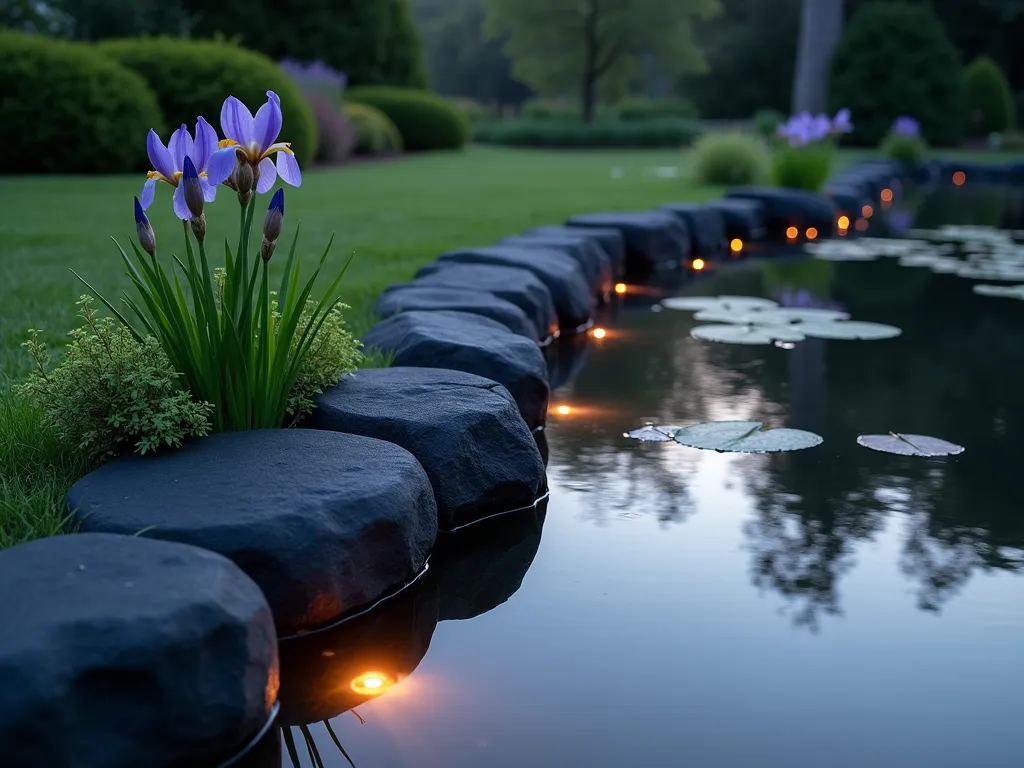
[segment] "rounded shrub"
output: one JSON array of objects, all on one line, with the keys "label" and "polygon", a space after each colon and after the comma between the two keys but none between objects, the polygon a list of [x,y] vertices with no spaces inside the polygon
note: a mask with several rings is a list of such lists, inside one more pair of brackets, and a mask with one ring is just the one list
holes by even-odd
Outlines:
[{"label": "rounded shrub", "polygon": [[777,135],[779,125],[785,123],[788,118],[780,111],[768,109],[763,109],[756,112],[752,118],[752,126],[754,133],[766,139],[770,139]]},{"label": "rounded shrub", "polygon": [[356,133],[354,153],[364,155],[389,154],[401,152],[403,147],[401,136],[396,126],[387,115],[374,107],[365,104],[346,102],[343,107],[343,113]]},{"label": "rounded shrub", "polygon": [[114,40],[98,43],[99,49],[142,76],[155,93],[169,126],[187,125],[191,127],[200,114],[217,127],[223,100],[230,95],[235,96],[254,112],[267,100],[266,91],[274,90],[280,98],[284,121],[281,139],[290,142],[299,162],[308,164],[313,160],[317,147],[317,130],[313,113],[297,85],[272,61],[263,55],[226,42],[155,38]]},{"label": "rounded shrub", "polygon": [[909,166],[916,166],[924,162],[928,154],[928,146],[924,140],[917,136],[903,135],[893,132],[888,135],[881,143],[880,150],[885,157],[902,163]]},{"label": "rounded shrub", "polygon": [[412,151],[424,151],[461,148],[466,142],[469,134],[468,121],[459,108],[441,97],[426,91],[392,86],[371,86],[348,89],[345,99],[350,103],[368,104],[386,114],[398,129],[405,149]]},{"label": "rounded shrub", "polygon": [[692,170],[694,179],[698,184],[713,185],[754,185],[763,183],[768,179],[770,163],[768,149],[759,137],[738,132],[723,132],[705,135],[694,144]]},{"label": "rounded shrub", "polygon": [[146,134],[151,127],[162,131],[164,124],[156,97],[141,77],[86,45],[51,40],[0,29],[0,144],[4,149],[3,171],[7,173],[59,172],[64,173],[116,173],[134,170],[146,155]]},{"label": "rounded shrub", "polygon": [[851,109],[855,128],[850,140],[856,144],[876,146],[887,133],[895,118],[911,113],[919,119],[924,137],[933,144],[950,145],[958,143],[962,135],[962,83],[960,57],[929,5],[904,2],[874,2],[863,6],[854,14],[833,54],[829,98],[831,112],[844,108]]},{"label": "rounded shrub", "polygon": [[663,118],[675,118],[696,120],[700,117],[695,105],[686,99],[678,98],[649,99],[637,98],[622,100],[617,106],[616,112],[619,119],[628,121],[639,120],[647,120]]},{"label": "rounded shrub", "polygon": [[1016,122],[1016,107],[1009,83],[1003,71],[995,61],[985,55],[976,59],[964,69],[963,80],[965,108],[967,120],[967,130],[972,137],[983,137],[993,133],[1002,133],[1015,128]]}]

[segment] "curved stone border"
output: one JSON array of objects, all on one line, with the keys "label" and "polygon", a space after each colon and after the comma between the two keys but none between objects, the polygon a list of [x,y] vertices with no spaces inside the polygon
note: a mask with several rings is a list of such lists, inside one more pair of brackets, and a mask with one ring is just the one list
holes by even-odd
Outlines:
[{"label": "curved stone border", "polygon": [[277,720],[281,707],[279,700],[274,705],[266,722],[257,734],[234,756],[219,765],[218,768],[240,768],[245,760],[259,749],[262,742],[277,725]]}]

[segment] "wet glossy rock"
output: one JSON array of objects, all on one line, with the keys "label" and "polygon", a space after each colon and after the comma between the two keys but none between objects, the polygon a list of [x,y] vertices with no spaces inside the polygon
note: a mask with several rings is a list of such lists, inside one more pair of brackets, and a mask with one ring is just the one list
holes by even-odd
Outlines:
[{"label": "wet glossy rock", "polygon": [[572,331],[590,322],[593,314],[594,302],[592,291],[580,267],[574,259],[559,251],[548,249],[505,246],[489,246],[478,248],[466,248],[450,251],[440,256],[435,263],[421,269],[417,276],[427,275],[444,268],[444,264],[484,264],[525,269],[533,273],[549,290],[558,316],[560,328],[564,331]]},{"label": "wet glossy rock", "polygon": [[786,230],[793,225],[802,232],[809,228],[816,228],[820,237],[828,237],[832,235],[838,214],[838,210],[833,202],[818,194],[801,190],[777,188],[741,187],[729,191],[727,197],[733,199],[744,199],[760,202],[763,206],[765,223],[769,236],[777,240],[784,240]]},{"label": "wet glossy rock", "polygon": [[581,215],[569,218],[565,224],[575,227],[613,228],[619,230],[623,237],[626,247],[626,275],[635,278],[643,278],[655,272],[677,268],[690,257],[691,244],[689,232],[684,224],[674,216],[663,211],[644,212],[616,212]]},{"label": "wet glossy rock", "polygon": [[438,527],[448,531],[492,515],[532,504],[545,487],[544,465],[532,435],[509,392],[497,382],[461,371],[427,368],[395,367],[360,371],[318,397],[317,407],[306,424],[311,427],[365,435],[398,444],[413,454],[428,473],[438,506]]},{"label": "wet glossy rock", "polygon": [[599,244],[609,258],[614,278],[624,275],[626,263],[626,246],[622,233],[619,229],[610,227],[543,226],[523,232],[524,235],[565,235],[582,236]]},{"label": "wet glossy rock", "polygon": [[764,205],[758,201],[733,198],[724,198],[710,201],[707,206],[722,213],[728,239],[738,238],[747,243],[756,243],[764,239],[767,234],[764,218]]},{"label": "wet glossy rock", "polygon": [[537,328],[544,344],[558,333],[558,319],[550,291],[533,273],[526,269],[472,264],[465,265],[446,263],[443,267],[422,275],[408,285],[417,286],[456,288],[491,294],[507,301],[521,308]]},{"label": "wet glossy rock", "polygon": [[692,256],[715,261],[725,256],[727,251],[727,236],[724,217],[721,211],[704,205],[689,203],[675,203],[666,205],[662,209],[677,217],[686,224],[690,234],[693,247]]},{"label": "wet glossy rock", "polygon": [[198,548],[145,538],[96,534],[77,534],[36,541],[0,552],[0,610],[6,621],[0,637],[0,740],[3,765],[20,768],[121,768],[217,765],[247,744],[268,720],[278,689],[277,641],[269,605],[254,582],[225,557]]},{"label": "wet glossy rock", "polygon": [[512,395],[524,420],[531,429],[544,425],[549,397],[547,371],[543,354],[537,345],[513,333],[496,321],[462,312],[441,311],[437,312],[403,312],[379,323],[364,336],[363,343],[368,349],[378,349],[394,353],[393,365],[421,368],[445,368],[475,374],[502,384]]},{"label": "wet glossy rock", "polygon": [[449,288],[441,286],[429,286],[410,283],[390,287],[382,293],[375,305],[375,311],[382,317],[386,318],[404,311],[429,311],[452,310],[481,315],[500,322],[513,332],[539,343],[542,339],[535,324],[520,307],[491,293],[465,288]]},{"label": "wet glossy rock", "polygon": [[[323,625],[372,602],[414,578],[422,568],[435,540],[437,520],[435,500],[426,473],[409,451],[390,443],[361,436],[305,429],[221,433],[187,443],[182,449],[155,456],[130,456],[109,463],[77,482],[68,495],[68,507],[86,530],[130,534],[145,530],[145,536],[194,544],[227,555],[260,586],[272,607],[279,634],[289,635]],[[523,339],[522,343],[539,352],[537,346]]]},{"label": "wet glossy rock", "polygon": [[506,245],[555,250],[565,253],[576,261],[590,285],[592,293],[599,297],[606,295],[613,289],[613,276],[610,258],[596,239],[577,234],[557,234],[527,233],[498,241],[500,245]]}]

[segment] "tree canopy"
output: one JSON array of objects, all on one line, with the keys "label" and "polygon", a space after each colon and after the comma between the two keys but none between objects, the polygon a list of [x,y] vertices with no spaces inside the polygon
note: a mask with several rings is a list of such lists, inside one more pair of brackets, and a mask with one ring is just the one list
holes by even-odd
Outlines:
[{"label": "tree canopy", "polygon": [[579,96],[585,121],[593,118],[597,95],[613,96],[624,94],[631,83],[655,72],[671,75],[702,69],[705,61],[693,37],[694,21],[712,17],[719,9],[719,0],[487,0],[486,32],[493,37],[507,35],[505,51],[512,62],[514,75],[544,95],[560,95],[574,90]]}]

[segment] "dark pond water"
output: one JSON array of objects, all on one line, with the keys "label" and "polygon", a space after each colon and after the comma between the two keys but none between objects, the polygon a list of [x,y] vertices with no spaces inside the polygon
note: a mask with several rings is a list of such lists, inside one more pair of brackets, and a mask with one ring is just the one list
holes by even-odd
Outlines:
[{"label": "dark pond water", "polygon": [[[578,766],[786,766],[790,768],[1009,768],[1024,765],[1024,386],[1024,302],[973,295],[970,281],[884,260],[869,263],[769,260],[733,265],[688,287],[687,293],[755,295],[845,308],[855,319],[897,324],[904,335],[881,342],[806,341],[790,349],[712,344],[690,339],[691,313],[650,310],[656,298],[634,300],[609,322],[607,339],[590,342],[576,377],[554,397],[570,414],[552,413],[547,433],[551,495],[546,512],[506,521],[481,532],[393,605],[347,629],[334,657],[312,648],[304,656],[329,661],[308,671],[309,705],[296,721],[328,718],[340,744],[359,768]],[[826,439],[816,450],[769,456],[743,456],[632,442],[621,434],[648,421],[682,424],[721,419],[755,420],[816,431]],[[915,459],[876,453],[856,446],[857,435],[891,430],[935,435],[966,446],[966,453],[952,459]],[[924,202],[914,226],[977,221],[990,207],[936,197]],[[352,693],[350,680],[367,672],[402,680],[371,701]],[[308,727],[326,767],[349,765],[322,723]],[[1001,198],[1000,226],[1020,213],[1019,198]],[[301,765],[312,765],[301,733],[293,728]]]}]

